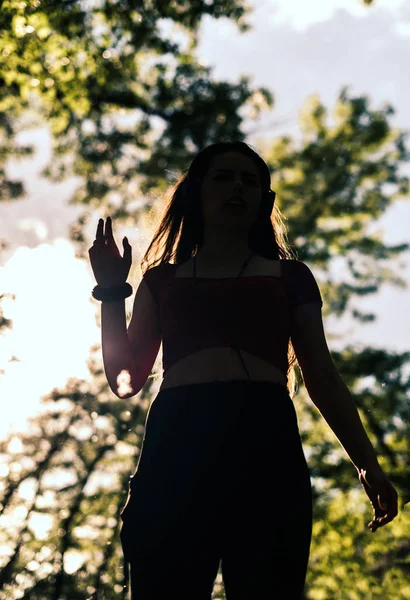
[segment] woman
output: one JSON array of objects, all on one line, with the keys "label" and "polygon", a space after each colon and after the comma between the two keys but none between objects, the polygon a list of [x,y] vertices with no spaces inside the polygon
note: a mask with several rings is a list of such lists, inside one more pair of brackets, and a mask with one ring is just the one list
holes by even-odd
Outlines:
[{"label": "woman", "polygon": [[[313,388],[319,372],[335,369],[323,335],[321,316],[322,298],[310,268],[295,258],[285,240],[284,228],[270,185],[270,173],[263,159],[244,142],[215,143],[199,153],[176,186],[142,262],[149,263],[136,294],[130,326],[126,329],[124,300],[133,290],[126,282],[131,264],[131,247],[125,237],[123,258],[114,242],[110,218],[104,231],[101,219],[90,255],[98,286],[92,291],[95,298],[102,300],[102,327],[104,367],[110,387],[120,399],[137,395],[149,377],[162,340],[164,376],[159,392],[149,408],[140,460],[130,483],[129,495],[122,513],[121,539],[125,560],[130,564],[132,600],[210,600],[220,561],[227,600],[303,599],[312,530],[312,497],[309,470],[304,456],[292,399],[295,385],[294,365],[298,359],[308,391]],[[359,476],[375,510],[372,530],[393,519],[397,511],[397,494],[382,471],[363,429],[368,461]],[[160,238],[165,238],[162,256],[149,264],[150,251],[158,252]],[[308,315],[315,328],[308,339],[303,324]]]}]

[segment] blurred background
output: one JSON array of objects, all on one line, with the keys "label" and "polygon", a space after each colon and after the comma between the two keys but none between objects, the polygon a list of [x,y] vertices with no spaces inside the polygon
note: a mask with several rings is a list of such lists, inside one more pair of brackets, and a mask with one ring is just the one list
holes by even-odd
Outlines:
[{"label": "blurred background", "polygon": [[[137,397],[122,401],[113,395],[106,382],[101,354],[100,304],[90,296],[95,283],[88,257],[99,218],[112,216],[115,240],[122,253],[122,238],[126,234],[133,249],[133,265],[128,279],[135,291],[143,274],[139,263],[153,235],[168,191],[201,148],[222,138],[241,139],[252,145],[269,165],[278,206],[286,219],[289,240],[315,275],[322,294],[325,329],[332,356],[357,405],[368,435],[400,496],[402,513],[373,536],[365,527],[373,513],[346,454],[301,385],[294,399],[315,495],[314,531],[306,593],[307,599],[410,599],[409,447],[410,231],[409,177],[410,173],[410,76],[410,3],[404,0],[290,0],[212,1],[198,4],[101,0],[63,0],[59,3],[7,1],[2,5],[0,47],[0,202],[0,443],[0,598],[64,599],[125,597],[119,540],[119,511],[126,499],[128,480],[135,467],[143,435],[146,411],[161,383],[162,347],[152,377]],[[225,598],[220,573],[213,597]],[[126,300],[129,321],[134,295]]]}]

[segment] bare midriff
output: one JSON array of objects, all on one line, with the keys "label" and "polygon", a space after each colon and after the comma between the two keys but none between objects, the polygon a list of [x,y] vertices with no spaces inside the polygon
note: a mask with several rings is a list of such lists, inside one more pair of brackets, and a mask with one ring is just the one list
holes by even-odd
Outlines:
[{"label": "bare midriff", "polygon": [[[217,347],[213,348],[207,348],[196,352],[182,359],[168,369],[165,374],[160,389],[196,383],[231,381],[238,380],[243,381],[248,379],[247,375],[238,355],[233,348],[226,347]],[[270,381],[279,383],[286,387],[286,376],[278,369],[269,363],[241,349],[241,354],[249,374],[249,379],[253,381]]]},{"label": "bare midriff", "polygon": [[[197,383],[232,381],[247,381],[248,377],[243,366],[242,362],[234,349],[230,347],[214,347],[202,349],[187,356],[170,367],[166,372],[159,391],[172,387]],[[247,369],[250,381],[269,381],[281,384],[286,388],[287,384],[287,377],[281,370],[264,360],[242,349],[241,355]],[[259,256],[253,256],[243,276],[267,276],[282,277],[280,260],[269,260]],[[197,279],[206,278],[214,278],[235,277],[234,269],[219,267],[218,272],[215,268],[211,269],[202,268],[199,278],[197,273]],[[192,277],[192,259],[176,268],[175,277]]]}]

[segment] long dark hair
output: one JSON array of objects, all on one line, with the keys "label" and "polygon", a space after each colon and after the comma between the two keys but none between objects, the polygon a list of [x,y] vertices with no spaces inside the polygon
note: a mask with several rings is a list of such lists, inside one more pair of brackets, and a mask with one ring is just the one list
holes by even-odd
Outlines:
[{"label": "long dark hair", "polygon": [[[214,157],[219,154],[229,152],[241,152],[254,160],[259,170],[262,186],[262,197],[273,193],[270,189],[270,172],[265,162],[257,152],[243,141],[219,142],[206,147],[197,154],[188,169],[177,181],[166,196],[163,210],[159,218],[160,220],[152,239],[140,263],[142,274],[151,268],[165,263],[182,264],[195,255],[203,244],[203,218],[199,200],[203,177],[205,176]],[[270,259],[297,259],[296,253],[288,243],[286,229],[280,209],[274,203],[271,215],[259,215],[249,232],[248,244],[250,249],[263,257]],[[291,341],[289,339],[288,352],[288,383],[287,387],[290,397],[294,396],[296,383],[295,368],[297,360]]]}]

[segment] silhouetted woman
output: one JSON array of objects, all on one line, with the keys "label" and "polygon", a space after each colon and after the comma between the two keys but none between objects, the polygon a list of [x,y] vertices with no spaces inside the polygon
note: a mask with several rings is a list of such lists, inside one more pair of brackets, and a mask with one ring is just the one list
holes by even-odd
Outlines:
[{"label": "silhouetted woman", "polygon": [[[131,247],[125,237],[122,258],[113,238],[111,218],[99,222],[96,239],[90,253],[97,284],[92,295],[102,301],[102,333],[104,366],[110,387],[119,398],[133,397],[141,390],[150,374],[162,341],[164,380],[148,412],[139,464],[131,479],[128,498],[122,513],[121,542],[125,559],[130,565],[132,600],[210,600],[220,562],[227,600],[300,600],[303,596],[312,534],[312,499],[310,475],[303,451],[293,401],[295,382],[294,365],[298,359],[309,394],[320,387],[322,374],[335,368],[323,334],[321,293],[310,269],[293,255],[285,239],[284,227],[270,185],[270,171],[261,157],[243,142],[215,143],[200,152],[175,187],[143,260],[148,266],[136,293],[130,325],[126,328],[124,300],[133,290],[126,281],[131,264]],[[367,466],[379,481],[393,519],[394,495],[374,456]],[[157,257],[152,263],[148,259],[151,249]],[[160,238],[166,239],[159,257]]]}]

